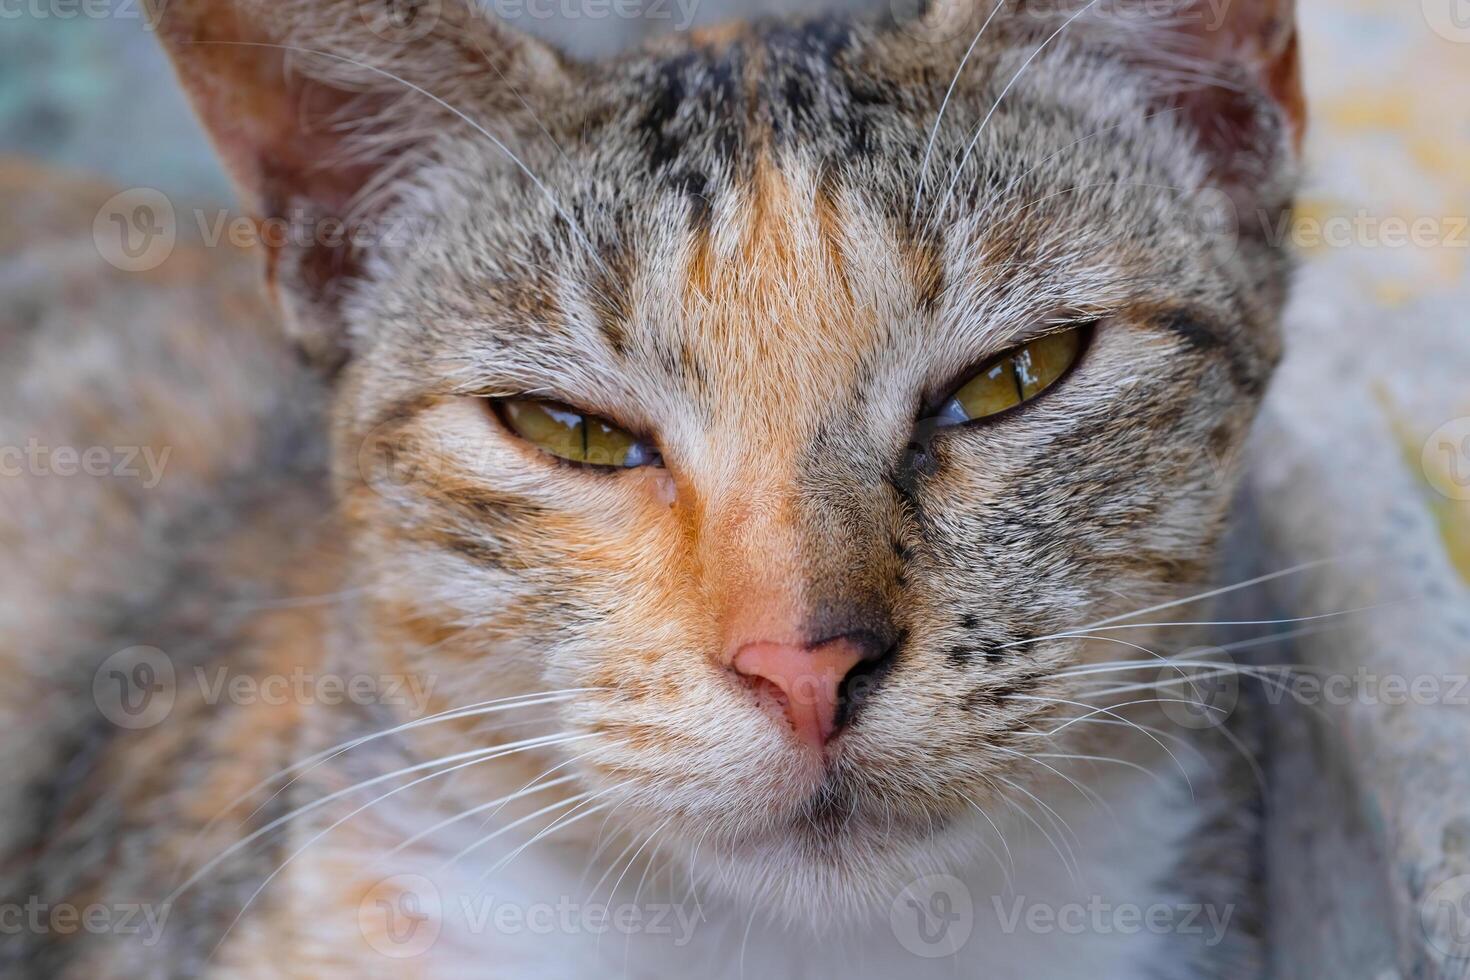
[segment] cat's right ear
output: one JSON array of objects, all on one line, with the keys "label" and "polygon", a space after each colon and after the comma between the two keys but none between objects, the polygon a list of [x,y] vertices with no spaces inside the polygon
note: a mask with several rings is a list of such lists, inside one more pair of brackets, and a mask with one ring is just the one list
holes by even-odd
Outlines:
[{"label": "cat's right ear", "polygon": [[395,183],[432,157],[436,138],[472,126],[511,148],[532,126],[536,102],[567,96],[575,68],[551,49],[496,22],[470,0],[147,0],[153,22],[188,94],[239,189],[242,205],[262,230],[270,282],[289,333],[313,360],[332,370],[350,354],[342,306],[374,243],[365,230],[392,200]]}]

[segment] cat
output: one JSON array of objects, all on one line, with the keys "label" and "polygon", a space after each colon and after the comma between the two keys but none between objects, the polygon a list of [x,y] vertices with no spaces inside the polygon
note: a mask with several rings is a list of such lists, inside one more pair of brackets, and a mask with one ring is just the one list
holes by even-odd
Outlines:
[{"label": "cat", "polygon": [[[770,20],[695,30],[598,63],[576,62],[459,1],[171,0],[149,14],[259,228],[273,306],[238,301],[225,313],[111,305],[143,357],[106,387],[145,392],[99,425],[151,417],[182,470],[145,503],[99,501],[96,569],[63,562],[34,535],[6,528],[40,585],[8,615],[29,627],[6,730],[48,707],[6,779],[6,889],[42,917],[8,944],[11,964],[35,976],[689,976],[1249,977],[1261,974],[1256,811],[1245,701],[1225,724],[1183,724],[1192,658],[1152,659],[1192,638],[1169,619],[1206,610],[1241,447],[1275,365],[1292,261],[1253,221],[1289,211],[1304,121],[1290,3],[1064,4],[946,0],[888,16]],[[106,928],[62,928],[52,911],[96,907]],[[83,386],[11,418],[89,404]]]}]

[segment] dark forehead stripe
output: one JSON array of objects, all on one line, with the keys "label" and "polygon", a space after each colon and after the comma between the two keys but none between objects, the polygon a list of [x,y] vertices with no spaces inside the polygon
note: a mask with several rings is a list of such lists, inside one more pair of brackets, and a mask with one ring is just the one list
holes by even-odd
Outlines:
[{"label": "dark forehead stripe", "polygon": [[713,168],[725,169],[735,163],[745,141],[741,123],[749,115],[741,82],[749,56],[741,43],[733,43],[717,47],[699,47],[649,65],[644,83],[648,86],[647,108],[636,124],[651,174],[666,181],[669,187],[684,191],[701,190]]},{"label": "dark forehead stripe", "polygon": [[757,157],[771,147],[796,147],[818,153],[824,164],[838,167],[876,152],[879,132],[909,132],[911,127],[884,124],[885,114],[892,115],[897,92],[892,82],[876,76],[864,55],[865,30],[838,16],[796,22],[763,22],[650,62],[638,72],[647,104],[636,125],[649,170],[671,189],[704,199],[716,190],[716,173],[737,179],[750,174]]}]

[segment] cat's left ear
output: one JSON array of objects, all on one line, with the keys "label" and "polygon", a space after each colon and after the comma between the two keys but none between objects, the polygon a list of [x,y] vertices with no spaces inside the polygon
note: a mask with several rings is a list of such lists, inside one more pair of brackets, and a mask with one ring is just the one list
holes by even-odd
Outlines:
[{"label": "cat's left ear", "polygon": [[546,46],[494,21],[471,0],[145,0],[159,35],[194,106],[238,186],[244,207],[260,228],[268,263],[268,277],[290,334],[314,360],[330,370],[347,359],[349,342],[341,308],[374,245],[375,220],[392,201],[395,184],[433,156],[436,138],[473,127],[494,135],[509,151],[532,129],[536,104],[569,97],[574,67]]},{"label": "cat's left ear", "polygon": [[1144,36],[1159,39],[1160,48],[1140,55],[1146,64],[1152,62],[1173,91],[1170,101],[1196,135],[1201,148],[1215,165],[1218,183],[1239,196],[1250,197],[1252,186],[1299,158],[1306,127],[1306,109],[1302,86],[1294,0],[1178,0]]},{"label": "cat's left ear", "polygon": [[1150,77],[1158,96],[1153,111],[1168,111],[1192,137],[1211,170],[1211,180],[1241,207],[1268,209],[1284,206],[1292,181],[1277,178],[1294,172],[1306,126],[1293,0],[891,0],[923,4],[917,32],[962,43],[970,38],[1019,26],[1035,38],[1027,44],[1037,50],[1057,37],[1087,35]]}]

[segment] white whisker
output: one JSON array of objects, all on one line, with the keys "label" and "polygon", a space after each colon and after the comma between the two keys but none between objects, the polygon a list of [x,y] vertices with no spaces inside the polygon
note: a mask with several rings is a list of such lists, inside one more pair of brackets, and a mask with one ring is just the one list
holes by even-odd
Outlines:
[{"label": "white whisker", "polygon": [[[266,876],[246,900],[212,951],[211,956],[217,953],[253,902],[278,875],[311,847],[333,831],[376,804],[423,783],[468,766],[477,765],[498,757],[493,756],[474,758],[443,771],[432,773],[395,788],[356,808],[315,835],[278,865],[270,874]],[[563,737],[559,741],[541,743],[546,745],[567,743],[594,736],[590,733]],[[522,751],[542,745],[523,745],[513,751]],[[170,905],[177,896],[177,892],[167,900]],[[477,756],[482,750],[475,750]]]},{"label": "white whisker", "polygon": [[940,126],[957,85],[975,49],[985,33],[991,22],[1005,5],[1006,0],[999,0],[980,27],[961,59],[944,96],[929,134],[919,173],[919,178],[910,215],[911,221],[916,217],[924,190],[930,160]]},{"label": "white whisker", "polygon": [[1087,4],[1071,16],[1031,53],[1001,91],[965,149],[955,169],[939,207],[931,213],[936,217],[942,217],[953,196],[954,190],[974,149],[993,116],[1008,93],[1029,67],[1037,56],[1074,22],[1094,6],[1099,0],[1090,0]]}]

